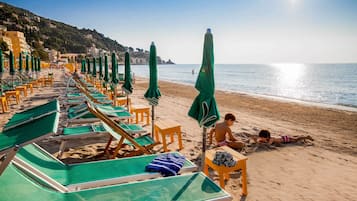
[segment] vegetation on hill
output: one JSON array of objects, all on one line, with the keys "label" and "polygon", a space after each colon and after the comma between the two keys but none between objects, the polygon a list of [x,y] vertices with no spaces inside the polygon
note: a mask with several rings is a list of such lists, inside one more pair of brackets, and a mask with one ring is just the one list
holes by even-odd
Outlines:
[{"label": "vegetation on hill", "polygon": [[63,53],[86,53],[87,49],[91,47],[94,44],[96,48],[104,49],[108,51],[121,52],[125,51],[125,47],[116,41],[109,38],[100,33],[95,30],[86,29],[82,29],[59,22],[38,16],[29,11],[19,8],[0,2],[0,24],[6,26],[8,30],[24,32],[28,44],[35,48],[35,54],[39,54],[42,58],[43,49],[44,47],[57,50]]}]

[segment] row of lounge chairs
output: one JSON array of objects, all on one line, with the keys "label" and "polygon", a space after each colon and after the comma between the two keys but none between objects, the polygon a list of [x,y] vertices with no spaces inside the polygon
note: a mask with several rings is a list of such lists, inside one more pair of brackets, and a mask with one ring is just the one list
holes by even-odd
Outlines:
[{"label": "row of lounge chairs", "polygon": [[[2,159],[0,166],[0,190],[1,200],[7,201],[26,200],[57,200],[61,201],[84,200],[99,200],[103,201],[110,200],[231,200],[232,197],[201,172],[194,172],[197,168],[195,164],[186,160],[178,176],[164,177],[157,173],[145,172],[145,166],[160,154],[153,154],[149,146],[143,146],[147,140],[149,144],[154,144],[147,135],[133,137],[131,133],[142,132],[140,127],[116,121],[108,113],[109,105],[100,105],[87,98],[86,109],[92,115],[99,120],[99,124],[64,128],[62,134],[58,136],[59,113],[60,105],[58,100],[54,100],[46,104],[32,108],[14,115],[4,127],[0,137],[0,155]],[[108,160],[89,162],[68,165],[55,158],[45,150],[35,143],[45,138],[67,140],[82,136],[93,135],[103,133],[119,140],[119,144],[124,143],[133,145],[137,151],[145,155]],[[172,154],[181,155],[177,151]]]}]

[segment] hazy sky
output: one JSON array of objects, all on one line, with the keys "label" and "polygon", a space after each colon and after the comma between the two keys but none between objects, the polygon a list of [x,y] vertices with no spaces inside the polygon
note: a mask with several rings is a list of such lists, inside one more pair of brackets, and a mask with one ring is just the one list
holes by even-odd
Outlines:
[{"label": "hazy sky", "polygon": [[211,28],[214,36],[215,58],[215,63],[265,63],[288,62],[318,63],[323,62],[357,62],[357,0],[200,0],[107,0],[103,1],[95,0],[6,0],[7,3],[27,9],[41,16],[64,22],[78,27],[94,29],[118,41],[123,45],[148,49],[152,40],[156,43],[158,55],[165,59],[171,59],[178,63],[201,63],[204,34],[207,28]]}]

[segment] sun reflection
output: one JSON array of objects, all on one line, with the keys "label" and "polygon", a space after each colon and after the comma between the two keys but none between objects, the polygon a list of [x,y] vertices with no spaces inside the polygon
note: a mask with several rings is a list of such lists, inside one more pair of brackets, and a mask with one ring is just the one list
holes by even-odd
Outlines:
[{"label": "sun reflection", "polygon": [[278,63],[276,64],[271,64],[272,67],[276,68],[277,89],[280,96],[286,96],[290,97],[301,98],[303,91],[301,91],[302,85],[303,84],[302,79],[304,75],[306,70],[306,66],[304,64],[290,63]]}]

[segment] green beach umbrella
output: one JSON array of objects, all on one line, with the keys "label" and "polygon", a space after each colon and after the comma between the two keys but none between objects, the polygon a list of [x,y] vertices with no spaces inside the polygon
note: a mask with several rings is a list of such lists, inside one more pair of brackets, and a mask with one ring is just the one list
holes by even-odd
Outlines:
[{"label": "green beach umbrella", "polygon": [[[158,105],[158,101],[161,96],[161,95],[160,91],[158,87],[157,68],[157,63],[156,48],[154,44],[154,42],[153,41],[150,47],[149,67],[150,72],[149,87],[145,94],[144,93],[145,100],[146,98],[151,106],[152,104],[152,125],[154,125],[154,106]],[[154,129],[152,129],[152,136],[153,138],[154,130]],[[154,128],[154,126],[151,127]]]},{"label": "green beach umbrella", "polygon": [[86,60],[82,59],[81,64],[81,72],[83,75],[86,71],[85,66],[85,61]]},{"label": "green beach umbrella", "polygon": [[19,66],[18,70],[21,74],[22,70],[22,53],[20,53],[19,56]]},{"label": "green beach umbrella", "polygon": [[41,70],[41,59],[39,58],[38,57],[37,62],[38,62],[37,71],[40,72]]},{"label": "green beach umbrella", "polygon": [[125,55],[125,81],[122,87],[127,96],[127,106],[129,109],[129,99],[128,95],[131,94],[132,94],[133,90],[131,75],[130,58],[130,56],[128,52],[126,52]]},{"label": "green beach umbrella", "polygon": [[0,72],[1,76],[4,71],[4,62],[2,50],[0,48]]},{"label": "green beach umbrella", "polygon": [[114,95],[113,100],[113,104],[115,103],[116,95],[116,87],[119,82],[117,73],[117,64],[116,57],[115,53],[112,53],[112,59],[111,57],[112,65],[112,75],[111,79],[112,87]]},{"label": "green beach umbrella", "polygon": [[14,62],[14,58],[13,53],[14,52],[10,51],[9,58],[9,63],[10,69],[9,70],[11,76],[12,74],[12,77],[15,73]]},{"label": "green beach umbrella", "polygon": [[132,94],[133,90],[131,74],[130,60],[130,56],[128,52],[126,52],[125,55],[125,81],[122,87],[126,94]]},{"label": "green beach umbrella", "polygon": [[201,68],[196,82],[195,87],[199,92],[199,95],[195,99],[188,113],[189,116],[197,120],[200,126],[203,127],[203,135],[202,142],[203,146],[202,151],[202,158],[201,160],[202,164],[201,168],[203,168],[204,164],[206,145],[206,129],[213,126],[220,117],[216,102],[214,95],[215,90],[214,71],[214,64],[213,41],[213,37],[209,28],[205,35],[203,53],[203,58]]},{"label": "green beach umbrella", "polygon": [[[108,58],[106,54],[104,57],[104,76],[105,86],[106,88],[106,83],[109,82],[109,71],[108,62]],[[104,87],[104,84],[103,85]]]},{"label": "green beach umbrella", "polygon": [[115,53],[112,53],[112,78],[111,80],[112,84],[118,84],[119,82],[117,72],[117,64],[116,57]]},{"label": "green beach umbrella", "polygon": [[30,69],[29,68],[29,57],[30,56],[26,55],[25,64],[25,71],[28,73]]},{"label": "green beach umbrella", "polygon": [[88,57],[87,60],[87,74],[90,74],[91,72],[90,65],[90,61]]},{"label": "green beach umbrella", "polygon": [[96,68],[96,60],[97,59],[93,58],[93,66],[92,77],[95,78],[97,73]]},{"label": "green beach umbrella", "polygon": [[34,60],[34,56],[31,56],[31,71],[34,72],[35,68]]},{"label": "green beach umbrella", "polygon": [[99,57],[98,61],[99,63],[99,80],[102,80],[103,76],[103,70],[102,61],[102,57]]},{"label": "green beach umbrella", "polygon": [[2,83],[2,78],[4,70],[4,61],[2,51],[0,48],[0,88],[1,86],[0,90],[2,94],[3,90],[2,85],[1,81]]}]

